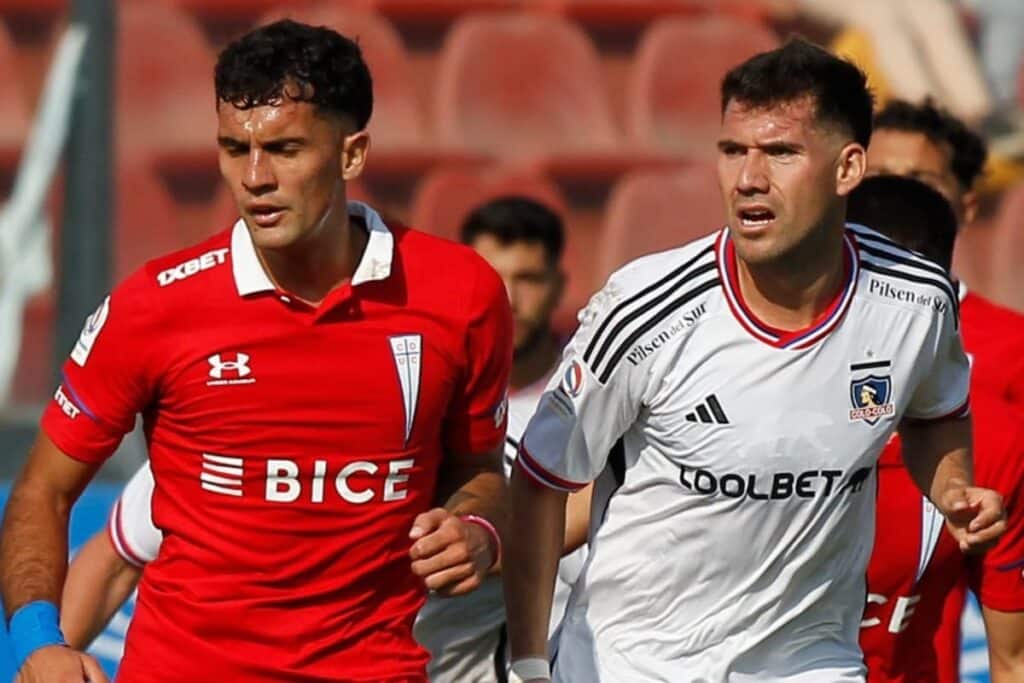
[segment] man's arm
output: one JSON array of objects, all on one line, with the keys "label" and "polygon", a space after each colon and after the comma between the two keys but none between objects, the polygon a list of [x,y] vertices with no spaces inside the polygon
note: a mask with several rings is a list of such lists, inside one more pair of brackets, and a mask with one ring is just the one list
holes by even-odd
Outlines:
[{"label": "man's arm", "polygon": [[487,453],[467,455],[449,454],[439,472],[438,497],[444,505],[417,516],[409,536],[414,542],[410,551],[413,572],[423,578],[427,588],[443,596],[461,595],[476,589],[487,574],[498,570],[500,546],[499,537],[505,515],[505,487],[501,467],[501,445]]},{"label": "man's arm", "polygon": [[[71,507],[95,473],[97,466],[80,462],[61,452],[45,434],[40,432],[19,477],[12,488],[0,534],[0,587],[8,619],[24,606],[39,601],[58,606],[67,567],[67,533]],[[101,670],[92,658],[61,646],[51,645],[34,650],[19,671],[23,682],[62,680],[61,676],[88,676],[91,681],[107,681]]]},{"label": "man's arm", "polygon": [[546,487],[534,482],[517,466],[513,474],[510,487],[510,508],[515,513],[509,518],[506,548],[506,564],[516,571],[505,571],[503,579],[512,660],[548,657],[548,634],[550,614],[558,563],[562,555],[566,530],[566,492]]},{"label": "man's arm", "polygon": [[959,419],[927,420],[903,420],[899,428],[903,446],[904,463],[918,487],[933,503],[946,518],[950,530],[964,552],[981,551],[993,544],[1006,529],[1005,517],[1001,496],[993,490],[973,486],[973,467],[971,455],[971,419],[966,417]]},{"label": "man's arm", "polygon": [[62,630],[70,647],[83,650],[98,636],[135,589],[142,574],[142,568],[128,562],[117,553],[106,530],[100,530],[80,549],[69,566],[63,592],[61,615]]},{"label": "man's arm", "polygon": [[992,683],[1017,683],[1024,680],[1024,612],[1004,612],[982,606],[982,611],[987,636],[990,666],[990,675]]},{"label": "man's arm", "polygon": [[589,533],[591,504],[594,484],[590,484],[582,490],[569,494],[566,501],[565,520],[565,527],[563,555],[568,555],[585,544]]}]

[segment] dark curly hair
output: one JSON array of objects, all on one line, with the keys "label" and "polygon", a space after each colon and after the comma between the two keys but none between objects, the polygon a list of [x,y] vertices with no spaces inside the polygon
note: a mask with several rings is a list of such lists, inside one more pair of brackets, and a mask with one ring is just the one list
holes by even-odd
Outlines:
[{"label": "dark curly hair", "polygon": [[866,84],[866,75],[853,64],[833,55],[823,48],[802,38],[793,38],[777,49],[758,54],[729,71],[721,83],[721,110],[723,114],[731,101],[755,107],[767,107],[790,102],[806,97],[812,97],[816,106],[816,117],[819,122],[837,125],[850,134],[855,141],[866,147],[870,140],[872,121],[873,98]]},{"label": "dark curly hair", "polygon": [[894,99],[876,114],[873,124],[876,130],[884,128],[921,134],[937,145],[948,145],[952,151],[951,170],[964,191],[970,190],[983,171],[987,156],[987,148],[982,138],[973,132],[960,120],[928,98],[919,104]]},{"label": "dark curly hair", "polygon": [[218,103],[223,102],[245,109],[277,103],[284,98],[311,103],[333,114],[350,117],[359,130],[365,128],[371,116],[373,103],[372,80],[358,44],[327,27],[315,27],[286,19],[256,28],[230,44],[220,53],[215,69],[215,88]]}]

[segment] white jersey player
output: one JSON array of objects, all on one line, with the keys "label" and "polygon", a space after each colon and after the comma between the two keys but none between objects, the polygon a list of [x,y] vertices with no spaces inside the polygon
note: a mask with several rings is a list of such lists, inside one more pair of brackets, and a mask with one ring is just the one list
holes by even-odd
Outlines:
[{"label": "white jersey player", "polygon": [[585,311],[585,322],[567,349],[563,371],[552,383],[526,435],[520,458],[524,471],[544,485],[572,489],[595,479],[590,556],[567,610],[556,667],[563,681],[675,680],[688,671],[714,681],[762,672],[755,680],[780,679],[799,670],[797,663],[817,663],[807,681],[860,681],[862,673],[857,639],[866,563],[873,543],[875,459],[901,417],[937,419],[966,409],[968,368],[954,331],[956,299],[940,269],[864,229],[850,225],[846,241],[848,280],[827,316],[811,329],[782,336],[768,329],[748,311],[733,281],[735,268],[727,229],[683,248],[641,259],[614,275]]},{"label": "white jersey player", "polygon": [[[897,426],[915,448],[907,463],[950,519],[957,517],[963,546],[985,541],[966,532],[971,520],[988,529],[1002,517],[1001,503],[995,493],[970,487],[969,424],[967,413],[968,365],[957,334],[957,298],[943,270],[864,227],[842,224],[846,194],[862,178],[871,111],[863,73],[802,40],[775,51],[755,58],[726,78],[719,173],[730,211],[729,227],[677,249],[639,259],[614,274],[581,315],[581,325],[526,432],[512,485],[512,513],[505,557],[522,571],[506,574],[513,672],[524,681],[546,681],[549,675],[539,635],[557,549],[560,495],[595,480],[588,559],[570,597],[552,677],[554,681],[855,683],[865,680],[858,635],[874,521],[874,468],[880,451]],[[848,121],[839,112],[848,105],[858,108]]]}]

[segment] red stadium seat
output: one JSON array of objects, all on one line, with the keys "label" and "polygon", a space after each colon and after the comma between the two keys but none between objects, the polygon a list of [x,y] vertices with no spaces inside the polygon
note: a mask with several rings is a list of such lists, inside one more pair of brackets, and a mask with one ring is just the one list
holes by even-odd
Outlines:
[{"label": "red stadium seat", "polygon": [[639,172],[627,175],[614,187],[607,203],[604,231],[600,242],[597,269],[602,280],[622,265],[642,255],[675,247],[712,232],[723,225],[725,216],[717,179],[713,168],[703,165],[694,165],[672,173],[658,172]]},{"label": "red stadium seat", "polygon": [[150,259],[189,245],[189,227],[185,223],[169,191],[149,166],[140,163],[135,165],[123,165],[118,171],[116,181],[116,226],[112,239],[114,247],[114,282],[119,281]]},{"label": "red stadium seat", "polygon": [[274,9],[290,6],[302,6],[309,0],[168,0],[173,4],[186,10],[195,15],[207,18],[222,19],[244,19],[250,22],[254,15]]},{"label": "red stadium seat", "polygon": [[13,169],[28,136],[30,125],[30,114],[20,79],[21,73],[16,57],[15,47],[5,26],[0,21],[0,79],[4,84],[0,94],[0,168]]},{"label": "red stadium seat", "polygon": [[437,86],[436,117],[440,143],[519,160],[558,157],[588,158],[617,152],[618,136],[612,121],[607,93],[596,50],[580,28],[564,20],[533,14],[489,14],[466,17],[453,26],[442,48]]},{"label": "red stadium seat", "polygon": [[747,0],[540,0],[541,6],[548,10],[560,13],[575,20],[591,24],[610,25],[618,27],[625,25],[642,25],[660,17],[674,15],[716,13],[727,13],[732,15],[760,19],[768,14],[767,8],[758,3]]},{"label": "red stadium seat", "polygon": [[708,15],[694,18],[683,17],[660,20],[651,27],[642,39],[630,79],[627,98],[627,130],[630,137],[645,148],[681,154],[696,158],[709,158],[714,154],[716,137],[720,121],[720,81],[728,70],[754,54],[777,47],[777,36],[761,24],[724,15]]},{"label": "red stadium seat", "polygon": [[118,7],[119,33],[117,43],[117,103],[115,132],[120,156],[129,160],[144,158],[167,164],[189,168],[211,168],[216,164],[216,118],[213,79],[214,54],[196,23],[185,13],[161,2],[138,0]]},{"label": "red stadium seat", "polygon": [[369,129],[373,135],[373,156],[384,152],[422,145],[425,137],[423,119],[416,101],[416,88],[401,37],[388,21],[374,14],[346,8],[338,4],[323,2],[317,4],[275,11],[257,23],[265,23],[286,17],[308,24],[328,26],[360,43],[373,78],[374,109]]},{"label": "red stadium seat", "polygon": [[700,13],[714,10],[714,0],[544,0],[543,4],[546,8],[566,15],[576,20],[589,23],[621,25],[622,24],[642,24],[661,16],[684,13]]},{"label": "red stadium seat", "polygon": [[484,202],[506,195],[519,195],[534,199],[550,207],[561,215],[565,215],[566,205],[558,189],[549,181],[528,171],[504,169],[491,169],[483,171],[464,169],[440,169],[427,176],[416,189],[412,205],[412,227],[453,240],[458,240],[462,223],[472,210]]},{"label": "red stadium seat", "polygon": [[429,21],[448,20],[464,14],[486,11],[500,11],[521,9],[535,2],[537,0],[354,0],[354,3],[398,19],[414,21]]}]

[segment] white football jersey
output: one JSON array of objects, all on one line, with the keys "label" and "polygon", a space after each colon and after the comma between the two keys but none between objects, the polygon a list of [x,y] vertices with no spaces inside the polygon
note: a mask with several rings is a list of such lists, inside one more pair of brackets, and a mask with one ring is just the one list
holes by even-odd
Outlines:
[{"label": "white football jersey", "polygon": [[518,461],[523,471],[548,487],[573,490],[596,478],[588,560],[570,598],[554,668],[554,681],[703,683],[767,681],[846,683],[865,679],[857,633],[865,594],[864,576],[873,541],[875,466],[880,451],[902,418],[935,419],[966,413],[969,368],[957,332],[957,298],[943,269],[861,226],[848,225],[845,235],[845,286],[827,311],[808,329],[784,333],[758,320],[744,304],[737,282],[735,253],[727,229],[682,247],[639,259],[617,272],[581,313],[581,324],[526,431]]}]

